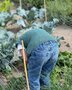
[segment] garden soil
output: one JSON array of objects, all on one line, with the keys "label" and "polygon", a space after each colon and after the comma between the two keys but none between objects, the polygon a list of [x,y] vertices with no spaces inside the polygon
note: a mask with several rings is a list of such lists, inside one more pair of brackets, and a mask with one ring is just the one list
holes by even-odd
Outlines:
[{"label": "garden soil", "polygon": [[72,28],[64,25],[63,26],[59,26],[54,29],[56,29],[53,33],[54,37],[55,36],[63,37],[64,39],[65,40],[60,40],[61,46],[60,47],[60,51],[63,51],[61,52],[66,51],[72,52]]}]

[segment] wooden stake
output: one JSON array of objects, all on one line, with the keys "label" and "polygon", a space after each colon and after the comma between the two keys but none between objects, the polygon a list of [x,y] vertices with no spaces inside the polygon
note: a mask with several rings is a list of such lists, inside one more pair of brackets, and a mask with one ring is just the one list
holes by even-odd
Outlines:
[{"label": "wooden stake", "polygon": [[19,0],[20,4],[21,9],[22,7],[22,0]]},{"label": "wooden stake", "polygon": [[45,12],[45,21],[47,21],[47,17],[46,8],[46,1],[44,0],[44,4]]},{"label": "wooden stake", "polygon": [[24,68],[25,72],[24,70],[25,73],[27,85],[27,89],[30,90],[29,85],[28,77],[26,64],[26,62],[25,58],[26,60],[25,56],[24,47],[24,43],[22,39],[22,46],[23,54],[23,58]]}]

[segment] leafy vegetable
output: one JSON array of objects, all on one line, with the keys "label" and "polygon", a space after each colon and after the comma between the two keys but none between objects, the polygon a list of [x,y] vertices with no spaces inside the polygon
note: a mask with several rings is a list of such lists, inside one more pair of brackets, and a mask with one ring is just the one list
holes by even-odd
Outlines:
[{"label": "leafy vegetable", "polygon": [[6,69],[10,71],[11,69],[9,65],[10,63],[11,58],[12,59],[14,52],[14,50],[15,46],[14,48],[15,35],[11,32],[10,31],[8,32],[5,30],[0,30],[0,35],[1,33],[0,40],[0,70]]},{"label": "leafy vegetable", "polygon": [[18,8],[17,9],[17,14],[21,16],[27,17],[26,12],[25,10],[20,7]]},{"label": "leafy vegetable", "polygon": [[9,20],[10,16],[10,14],[6,12],[1,12],[0,15],[0,24],[1,26],[5,26],[5,22],[7,22]]},{"label": "leafy vegetable", "polygon": [[26,27],[25,21],[22,19],[18,19],[17,22],[17,24],[22,26],[25,27]]}]

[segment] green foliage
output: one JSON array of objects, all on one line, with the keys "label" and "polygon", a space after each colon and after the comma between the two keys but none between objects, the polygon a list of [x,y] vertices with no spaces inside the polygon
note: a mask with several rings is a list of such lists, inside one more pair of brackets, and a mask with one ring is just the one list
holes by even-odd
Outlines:
[{"label": "green foliage", "polygon": [[[25,7],[26,6],[27,8],[26,4],[27,5],[30,7],[35,6],[39,8],[41,7],[42,4],[43,6],[44,1],[42,0],[21,0],[22,2],[22,6]],[[13,1],[19,5],[19,0],[11,0]]]},{"label": "green foliage", "polygon": [[9,70],[7,71],[11,71],[11,67],[9,65],[14,53],[14,47],[15,49],[14,44],[15,38],[14,40],[15,37],[13,33],[12,32],[8,32],[5,30],[0,30],[0,35],[1,33],[0,38],[0,71],[4,71],[4,69]]},{"label": "green foliage", "polygon": [[1,84],[3,83],[0,81],[0,90],[5,90],[5,86]]},{"label": "green foliage", "polygon": [[59,56],[59,60],[58,65],[61,66],[61,67],[66,65],[67,67],[72,68],[72,53],[65,52],[61,52]]},{"label": "green foliage", "polygon": [[56,17],[60,19],[61,23],[62,23],[62,22],[72,26],[72,17],[71,19],[72,15],[72,1],[70,0],[63,0],[65,1],[61,0],[48,0],[47,3],[48,8],[47,6],[49,17]]},{"label": "green foliage", "polygon": [[34,15],[35,17],[34,11],[30,11],[28,15],[28,20],[30,21],[34,20]]},{"label": "green foliage", "polygon": [[60,52],[58,61],[56,66],[53,72],[51,77],[53,86],[52,89],[53,90],[71,90],[72,88],[71,81],[72,83],[72,69],[71,71],[72,67],[72,53],[66,52]]},{"label": "green foliage", "polygon": [[5,26],[5,23],[11,18],[9,13],[5,12],[1,12],[0,15],[0,26]]},{"label": "green foliage", "polygon": [[[60,24],[66,24],[70,26],[72,26],[72,0],[46,0],[46,6],[47,10],[48,20],[49,20],[56,17],[57,18],[60,20]],[[25,7],[23,6],[27,7],[30,7],[35,6],[39,8],[42,6],[44,6],[44,0],[22,0],[22,6]],[[19,3],[19,1],[17,0],[12,0],[14,1]],[[25,5],[23,5],[23,4],[24,4]],[[30,9],[31,8],[29,8],[29,9]]]},{"label": "green foliage", "polygon": [[16,78],[13,77],[13,79],[12,77],[8,84],[6,88],[6,90],[23,90],[24,89],[25,90],[26,84],[26,83],[23,78],[24,77]]},{"label": "green foliage", "polygon": [[2,2],[1,0],[0,5],[0,12],[5,11],[9,11],[12,6],[13,8],[13,4],[9,1],[11,0],[5,0]]},{"label": "green foliage", "polygon": [[3,90],[1,84],[0,86],[0,90]]},{"label": "green foliage", "polygon": [[42,6],[44,2],[42,1],[44,0],[28,0],[28,2],[34,6],[39,7],[37,8],[41,7],[41,4]]}]

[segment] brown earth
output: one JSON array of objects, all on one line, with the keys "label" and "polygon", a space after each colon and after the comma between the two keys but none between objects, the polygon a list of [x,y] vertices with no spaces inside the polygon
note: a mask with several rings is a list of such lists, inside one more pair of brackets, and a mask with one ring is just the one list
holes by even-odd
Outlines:
[{"label": "brown earth", "polygon": [[67,26],[59,26],[55,28],[57,29],[53,32],[54,36],[64,37],[64,40],[59,41],[61,42],[60,52],[61,51],[63,51],[61,52],[66,51],[72,52],[72,28]]}]

